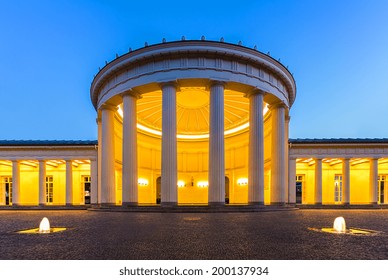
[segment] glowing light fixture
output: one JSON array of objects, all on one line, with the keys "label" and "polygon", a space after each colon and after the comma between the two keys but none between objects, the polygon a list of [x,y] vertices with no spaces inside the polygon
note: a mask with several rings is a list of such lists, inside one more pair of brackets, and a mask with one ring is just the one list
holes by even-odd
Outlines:
[{"label": "glowing light fixture", "polygon": [[333,227],[334,231],[338,232],[339,233],[345,233],[346,231],[346,226],[345,219],[342,217],[337,217],[334,221]]},{"label": "glowing light fixture", "polygon": [[180,180],[177,182],[177,186],[180,188],[187,186],[186,185],[184,181]]},{"label": "glowing light fixture", "polygon": [[197,181],[197,186],[201,188],[205,188],[208,187],[208,181],[199,181],[198,183]]},{"label": "glowing light fixture", "polygon": [[147,179],[141,178],[139,178],[138,181],[138,185],[143,186],[148,186],[149,183]]},{"label": "glowing light fixture", "polygon": [[248,179],[246,178],[240,178],[237,180],[237,184],[241,186],[245,186],[248,185]]},{"label": "glowing light fixture", "polygon": [[50,224],[48,218],[44,217],[40,223],[39,228],[39,233],[50,233]]}]

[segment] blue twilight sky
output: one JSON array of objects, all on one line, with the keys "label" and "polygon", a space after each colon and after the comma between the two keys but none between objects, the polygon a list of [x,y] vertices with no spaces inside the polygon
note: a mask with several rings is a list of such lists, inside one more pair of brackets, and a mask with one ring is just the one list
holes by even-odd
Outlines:
[{"label": "blue twilight sky", "polygon": [[188,39],[199,39],[204,34],[208,40],[218,40],[223,36],[227,42],[236,43],[241,40],[246,47],[258,46],[259,50],[266,53],[270,51],[271,55],[289,67],[297,82],[297,98],[291,110],[290,138],[379,138],[388,137],[388,1],[380,0],[356,1],[320,0],[222,1],[199,0],[193,1],[137,1],[25,0],[0,1],[0,139],[55,139],[92,140],[97,138],[96,113],[89,99],[89,87],[94,75],[105,62],[114,59],[116,53],[124,54],[130,46],[134,49],[144,46],[145,40],[150,44],[161,42],[163,37],[170,41],[179,40],[183,34]]}]

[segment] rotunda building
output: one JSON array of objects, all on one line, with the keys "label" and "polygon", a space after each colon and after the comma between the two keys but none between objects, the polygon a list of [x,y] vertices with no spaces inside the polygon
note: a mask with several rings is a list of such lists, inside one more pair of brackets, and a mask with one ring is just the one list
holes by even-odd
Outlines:
[{"label": "rotunda building", "polygon": [[187,205],[261,204],[282,205],[288,202],[288,139],[289,111],[296,97],[296,86],[293,76],[280,62],[257,50],[229,43],[201,40],[184,40],[150,45],[127,53],[106,64],[95,77],[91,86],[91,99],[98,116],[98,186],[97,203],[104,205],[116,205],[133,206],[141,204],[160,204],[164,206]]}]

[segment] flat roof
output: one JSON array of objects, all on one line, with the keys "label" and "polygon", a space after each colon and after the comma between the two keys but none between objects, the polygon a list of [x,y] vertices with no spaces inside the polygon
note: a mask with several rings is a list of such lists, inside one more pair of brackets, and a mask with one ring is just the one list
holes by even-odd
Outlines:
[{"label": "flat roof", "polygon": [[0,146],[83,146],[94,145],[98,145],[98,141],[96,140],[0,140]]},{"label": "flat roof", "polygon": [[388,138],[334,138],[314,139],[316,138],[310,139],[302,139],[299,138],[295,139],[289,139],[289,143],[294,144],[371,144],[388,143]]}]

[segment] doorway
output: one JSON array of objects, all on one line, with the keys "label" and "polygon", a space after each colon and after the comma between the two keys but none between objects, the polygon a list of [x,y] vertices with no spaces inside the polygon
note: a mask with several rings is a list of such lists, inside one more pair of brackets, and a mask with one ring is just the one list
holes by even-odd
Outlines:
[{"label": "doorway", "polygon": [[4,186],[5,204],[6,205],[12,205],[12,177],[2,177],[2,185]]},{"label": "doorway", "polygon": [[81,181],[82,179],[81,186],[81,199],[83,198],[84,205],[85,204],[91,204],[91,177],[89,176],[82,176]]},{"label": "doorway", "polygon": [[296,175],[296,203],[298,204],[302,204],[303,200],[304,179],[304,175]]},{"label": "doorway", "polygon": [[229,188],[229,178],[225,176],[225,204],[229,204],[229,193],[230,195]]},{"label": "doorway", "polygon": [[160,204],[161,202],[161,176],[159,176],[156,181],[156,204]]},{"label": "doorway", "polygon": [[384,204],[385,202],[385,187],[386,177],[385,175],[381,175],[379,176],[378,177],[378,203],[380,204]]}]

